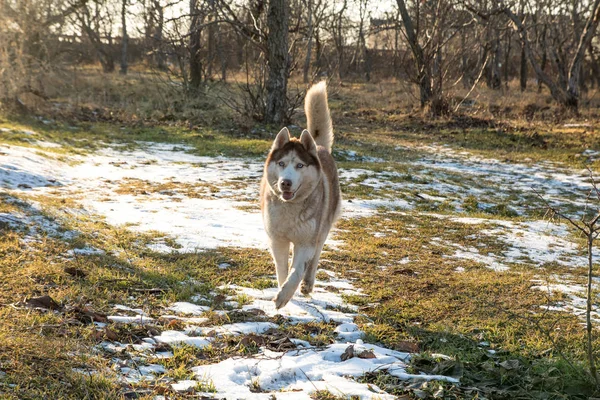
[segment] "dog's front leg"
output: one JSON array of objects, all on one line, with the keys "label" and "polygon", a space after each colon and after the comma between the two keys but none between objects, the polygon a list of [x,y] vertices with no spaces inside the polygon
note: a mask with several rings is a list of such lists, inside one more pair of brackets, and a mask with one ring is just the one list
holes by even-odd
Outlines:
[{"label": "dog's front leg", "polygon": [[276,271],[278,283],[278,287],[281,288],[285,282],[287,278],[288,274],[289,252],[290,246],[290,242],[283,240],[271,240],[270,247],[274,262],[276,266]]},{"label": "dog's front leg", "polygon": [[280,289],[274,300],[276,308],[278,309],[286,305],[293,296],[304,276],[307,265],[314,257],[316,249],[311,246],[296,246],[295,244],[294,249],[291,270],[286,281]]},{"label": "dog's front leg", "polygon": [[321,252],[323,248],[324,242],[319,245],[319,246],[316,250],[314,255],[312,259],[307,262],[307,268],[305,272],[302,284],[301,289],[302,294],[308,295],[312,292],[314,285],[318,265]]}]

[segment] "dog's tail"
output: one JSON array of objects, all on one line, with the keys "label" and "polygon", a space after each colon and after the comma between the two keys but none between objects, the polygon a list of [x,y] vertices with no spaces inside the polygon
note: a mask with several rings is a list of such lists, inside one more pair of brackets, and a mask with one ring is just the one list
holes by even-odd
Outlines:
[{"label": "dog's tail", "polygon": [[317,145],[323,146],[331,153],[334,135],[333,134],[332,122],[328,105],[327,94],[327,87],[325,81],[321,81],[310,88],[307,93],[305,99],[305,111],[307,119],[307,129],[311,134]]}]

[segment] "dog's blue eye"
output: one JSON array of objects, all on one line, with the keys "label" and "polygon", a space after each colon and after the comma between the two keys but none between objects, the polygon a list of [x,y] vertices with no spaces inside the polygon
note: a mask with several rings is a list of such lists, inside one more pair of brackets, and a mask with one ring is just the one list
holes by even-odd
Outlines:
[{"label": "dog's blue eye", "polygon": [[298,163],[297,166],[297,168],[303,168],[304,165],[302,163]]},{"label": "dog's blue eye", "polygon": [[281,161],[277,164],[281,167],[284,167],[285,165],[286,164],[282,161]]}]

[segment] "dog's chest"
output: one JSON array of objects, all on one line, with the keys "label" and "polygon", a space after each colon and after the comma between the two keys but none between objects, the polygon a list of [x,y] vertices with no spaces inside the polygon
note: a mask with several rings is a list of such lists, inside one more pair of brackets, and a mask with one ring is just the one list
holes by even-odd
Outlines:
[{"label": "dog's chest", "polygon": [[317,228],[317,220],[315,215],[308,210],[304,209],[301,204],[295,204],[275,202],[270,202],[266,207],[264,216],[265,222],[265,227],[269,236],[285,239],[295,243],[313,239]]}]

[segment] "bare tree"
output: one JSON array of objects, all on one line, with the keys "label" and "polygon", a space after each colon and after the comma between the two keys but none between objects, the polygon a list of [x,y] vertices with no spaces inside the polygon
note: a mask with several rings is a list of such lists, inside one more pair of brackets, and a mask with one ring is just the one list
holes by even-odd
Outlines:
[{"label": "bare tree", "polygon": [[126,76],[128,69],[128,43],[129,41],[127,29],[127,4],[128,0],[121,0],[121,12],[122,34],[122,47],[121,56],[120,73]]},{"label": "bare tree", "polygon": [[345,31],[344,27],[345,15],[348,5],[348,0],[343,0],[341,8],[338,10],[334,10],[333,17],[331,20],[331,29],[330,29],[333,39],[337,55],[337,63],[338,77],[341,81],[345,76],[345,71],[346,69],[344,53],[345,41]]},{"label": "bare tree", "polygon": [[308,31],[307,36],[307,42],[305,59],[303,67],[303,81],[306,85],[309,81],[309,74],[310,64],[312,52],[312,46],[314,29],[313,20],[313,0],[306,0],[305,2],[307,9],[307,27]]},{"label": "bare tree", "polygon": [[[528,69],[527,68],[527,58],[526,54],[525,47],[522,41],[520,41],[521,45],[520,46],[520,67],[519,71],[520,83],[520,89],[523,93],[527,88]],[[519,13],[519,17],[522,21],[524,20],[526,0],[520,0]]]},{"label": "bare tree", "polygon": [[148,0],[148,2],[144,1],[144,12],[143,14],[144,24],[143,28],[144,44],[148,62],[160,70],[166,70],[165,47],[166,44],[164,38],[164,11],[165,7],[162,3],[162,0]]},{"label": "bare tree", "polygon": [[189,83],[191,88],[198,89],[203,80],[203,68],[201,50],[201,39],[202,25],[204,17],[204,13],[199,4],[199,0],[189,0],[189,13],[191,18],[188,36],[189,36]]},{"label": "bare tree", "polygon": [[562,219],[566,221],[586,238],[587,268],[586,297],[586,340],[585,351],[588,359],[589,367],[589,373],[598,388],[600,386],[600,377],[597,370],[595,354],[593,345],[594,339],[594,333],[592,321],[592,308],[595,297],[593,293],[594,269],[593,254],[594,246],[594,242],[600,234],[600,209],[593,210],[588,207],[588,201],[593,198],[600,202],[600,192],[592,170],[588,169],[592,187],[586,199],[586,206],[578,219],[570,217],[559,208],[546,200],[539,193],[535,192],[545,203],[547,207],[548,215],[552,218]]},{"label": "bare tree", "polygon": [[420,103],[422,108],[429,103],[430,103],[433,96],[432,77],[430,64],[426,58],[422,47],[418,40],[413,20],[408,12],[405,1],[403,0],[397,0],[399,10],[404,28],[405,35],[413,55],[417,72],[417,78],[420,94]]},{"label": "bare tree", "polygon": [[19,95],[24,92],[34,93],[41,97],[45,97],[45,83],[47,74],[54,72],[65,56],[64,42],[59,42],[55,39],[67,30],[68,20],[74,11],[73,5],[66,0],[0,0],[0,100],[10,102],[15,101],[19,103]]},{"label": "bare tree", "polygon": [[267,18],[268,35],[267,38],[267,64],[269,68],[267,81],[266,83],[267,95],[265,113],[265,121],[270,123],[279,124],[284,123],[287,109],[287,84],[289,72],[288,47],[288,23],[289,9],[287,1],[283,0],[270,0]]},{"label": "bare tree", "polygon": [[[414,2],[414,19],[408,11],[405,0],[396,0],[404,29],[404,33],[413,57],[416,72],[414,81],[419,86],[420,104],[423,109],[427,105],[433,115],[439,115],[448,112],[448,107],[443,94],[443,81],[444,77],[443,58],[443,49],[451,38],[461,30],[461,23],[455,24],[450,23],[449,15],[453,10],[452,2],[445,0],[436,0],[426,3],[423,10],[420,2]],[[422,28],[424,24],[427,29]]]},{"label": "bare tree", "polygon": [[358,0],[359,10],[358,35],[353,60],[357,70],[363,73],[366,81],[370,81],[370,66],[369,53],[366,42],[366,23],[368,3],[369,0]]},{"label": "bare tree", "polygon": [[[207,27],[207,39],[206,44],[207,48],[206,67],[206,74],[207,78],[211,79],[213,74],[213,64],[216,58],[216,35],[217,23],[210,23]],[[213,22],[214,22],[216,18],[215,11],[215,0],[207,0],[207,20]]]},{"label": "bare tree", "polygon": [[513,23],[518,33],[528,59],[533,68],[537,78],[548,87],[553,97],[557,102],[577,114],[579,105],[581,72],[585,54],[600,21],[600,0],[594,0],[589,10],[589,15],[585,25],[578,38],[578,43],[575,51],[569,60],[565,57],[560,57],[556,49],[551,47],[554,54],[553,60],[556,66],[557,72],[557,76],[553,77],[546,73],[541,66],[537,59],[531,42],[528,36],[528,31],[527,27],[517,15],[515,15],[511,8],[503,3],[502,11],[508,16]]},{"label": "bare tree", "polygon": [[73,8],[75,18],[73,22],[87,39],[94,49],[105,73],[109,73],[115,70],[114,56],[111,50],[113,23],[113,11],[111,5],[107,0],[97,0],[93,2],[72,0],[71,4]]}]

